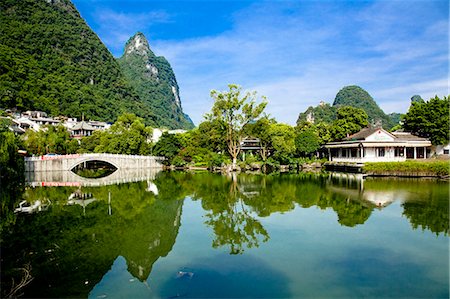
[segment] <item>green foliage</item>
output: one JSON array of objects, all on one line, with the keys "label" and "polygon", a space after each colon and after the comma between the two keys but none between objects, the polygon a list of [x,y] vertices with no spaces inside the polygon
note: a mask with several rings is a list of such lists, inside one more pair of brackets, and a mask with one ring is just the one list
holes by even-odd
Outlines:
[{"label": "green foliage", "polygon": [[[125,77],[151,113],[148,117],[151,118],[153,124],[171,129],[190,129],[194,127],[193,123],[188,116],[183,113],[179,100],[179,88],[173,71],[168,61],[163,57],[157,57],[149,48],[145,37],[142,33],[138,33],[127,42],[124,55],[117,60]],[[128,47],[130,43],[134,44],[134,38],[139,38],[141,43],[145,43],[146,51],[145,55],[137,51],[128,51]]]},{"label": "green foliage", "polygon": [[363,171],[367,173],[380,174],[390,174],[402,173],[407,174],[409,173],[414,174],[414,173],[426,175],[439,176],[446,176],[450,175],[450,165],[449,161],[415,161],[393,162],[387,162],[365,163],[363,169]]},{"label": "green foliage", "polygon": [[394,127],[391,127],[390,131],[394,131],[396,130],[392,129],[396,126],[400,125],[400,121],[402,120],[403,114],[394,112],[387,115],[391,121],[391,123]]},{"label": "green foliage", "polygon": [[297,125],[301,125],[302,123],[307,122],[307,117],[308,115],[312,115],[314,119],[314,123],[318,123],[322,122],[327,123],[332,123],[336,118],[336,107],[331,105],[327,103],[323,104],[321,104],[315,107],[310,106],[305,112],[299,114],[299,116],[297,120]]},{"label": "green foliage", "polygon": [[48,153],[65,154],[70,154],[78,152],[79,145],[77,141],[71,138],[69,133],[65,127],[61,125],[56,126],[48,125],[41,130],[37,132],[31,130],[27,130],[23,138],[25,148],[29,154],[39,155],[43,155]]},{"label": "green foliage", "polygon": [[304,157],[308,156],[312,156],[320,147],[320,140],[318,136],[317,131],[315,127],[311,126],[297,133],[295,139],[295,144],[297,152],[299,155]]},{"label": "green foliage", "polygon": [[190,140],[190,144],[195,147],[199,148],[203,148],[207,149],[211,151],[220,153],[227,152],[226,133],[225,126],[218,120],[207,120],[201,123],[200,123],[198,127],[190,131],[189,130]]},{"label": "green foliage", "polygon": [[[55,116],[62,115],[79,118],[83,113],[86,118],[107,121],[113,121],[124,112],[131,112],[143,118],[146,124],[155,125],[164,125],[157,116],[160,111],[148,103],[153,99],[146,97],[141,99],[139,92],[134,90],[122,72],[118,63],[96,35],[87,25],[69,0],[47,1],[23,0],[5,0],[0,2],[0,107],[9,108],[16,107],[20,110],[41,110]],[[180,120],[186,118],[183,113],[163,114],[163,117]],[[166,88],[163,92],[154,97],[160,99],[162,95],[172,95]],[[170,68],[164,59],[161,70]]]},{"label": "green foliage", "polygon": [[340,90],[337,94],[333,103],[333,106],[339,107],[342,106],[350,106],[355,108],[359,108],[365,111],[368,116],[368,121],[371,123],[375,123],[381,121],[384,128],[389,129],[397,123],[392,123],[391,119],[385,114],[369,94],[367,91],[358,86],[346,86]]},{"label": "green foliage", "polygon": [[104,132],[102,131],[96,130],[98,131],[94,131],[92,135],[83,137],[80,141],[80,147],[78,151],[80,153],[94,153],[96,148],[100,145],[100,141]]},{"label": "green foliage", "polygon": [[274,151],[273,158],[282,164],[289,164],[290,160],[293,156],[295,152],[295,131],[293,127],[287,124],[283,124],[275,123],[270,126],[269,130],[269,134],[271,138],[271,145]]},{"label": "green foliage", "polygon": [[449,143],[450,133],[450,127],[449,118],[450,112],[449,108],[450,104],[450,97],[445,97],[441,99],[437,97],[431,98],[428,102],[420,101],[412,102],[410,107],[404,118],[404,122],[403,126],[405,130],[422,137],[429,138],[433,145],[445,145]]},{"label": "green foliage", "polygon": [[18,151],[21,147],[21,140],[10,131],[9,128],[10,121],[6,119],[0,118],[0,198],[0,235],[3,230],[14,223],[16,218],[13,212],[14,208],[20,199],[18,195],[20,190],[23,189],[24,179],[24,164],[23,157],[18,154]]},{"label": "green foliage", "polygon": [[96,134],[101,136],[98,146],[95,147],[95,152],[119,154],[138,155],[149,155],[151,150],[151,145],[148,141],[152,133],[152,129],[145,126],[142,119],[131,113],[125,113],[118,118],[118,119],[110,128],[109,130]]},{"label": "green foliage", "polygon": [[218,121],[225,128],[226,134],[227,149],[233,161],[233,168],[236,164],[236,159],[240,152],[240,144],[245,132],[244,127],[251,121],[253,121],[260,117],[264,110],[267,104],[265,97],[263,97],[263,102],[259,104],[256,104],[256,100],[257,96],[256,92],[247,92],[245,95],[241,96],[242,87],[234,84],[228,84],[229,91],[219,92],[215,90],[211,90],[211,96],[214,100],[214,104],[211,113],[207,116],[210,121]]},{"label": "green foliage", "polygon": [[424,101],[420,95],[415,95],[411,97],[411,103],[416,102],[423,103]]},{"label": "green foliage", "polygon": [[334,140],[340,140],[344,138],[349,134],[352,134],[357,132],[368,125],[367,117],[368,117],[365,111],[361,109],[348,106],[344,106],[337,109],[337,119],[332,125],[330,129],[331,135]]},{"label": "green foliage", "polygon": [[180,136],[177,134],[171,134],[164,132],[160,139],[155,145],[153,149],[153,154],[158,156],[162,156],[166,158],[164,162],[165,164],[170,165],[172,164],[172,160],[177,156],[180,151],[184,146]]}]

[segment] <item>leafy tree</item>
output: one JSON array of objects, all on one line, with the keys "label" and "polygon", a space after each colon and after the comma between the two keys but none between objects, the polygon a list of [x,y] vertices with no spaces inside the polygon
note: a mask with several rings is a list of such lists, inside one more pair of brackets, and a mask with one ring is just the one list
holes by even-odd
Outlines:
[{"label": "leafy tree", "polygon": [[234,84],[228,84],[229,91],[219,92],[215,90],[211,90],[211,96],[214,100],[214,104],[211,113],[207,117],[211,120],[217,120],[223,125],[226,130],[226,135],[227,149],[232,159],[232,165],[234,170],[236,167],[237,157],[240,152],[240,146],[243,136],[245,126],[251,121],[256,119],[261,115],[267,104],[264,96],[263,98],[263,102],[257,105],[255,101],[257,96],[255,92],[247,92],[245,95],[241,96],[242,87]]},{"label": "leafy tree", "polygon": [[213,152],[222,153],[227,152],[226,133],[225,128],[219,120],[215,119],[216,120],[207,120],[199,124],[199,126],[193,130],[189,131],[190,137],[190,142],[194,147],[205,148]]},{"label": "leafy tree", "polygon": [[286,124],[276,123],[271,125],[270,124],[269,133],[271,140],[271,144],[274,151],[273,158],[283,164],[289,164],[290,159],[292,158],[295,152],[295,131],[293,127]]},{"label": "leafy tree", "polygon": [[49,125],[43,127],[40,131],[36,132],[32,130],[27,131],[24,136],[24,144],[26,149],[29,153],[37,155],[41,155],[49,153],[66,154],[76,153],[79,147],[78,142],[70,137],[69,133],[65,127],[61,125],[55,126]]},{"label": "leafy tree", "polygon": [[24,180],[24,165],[23,158],[18,153],[19,148],[21,148],[21,141],[14,133],[9,130],[10,120],[2,118],[0,118],[0,220],[0,235],[2,235],[3,230],[10,225],[13,224],[16,218],[14,212],[14,208],[20,199],[20,195],[23,188]]},{"label": "leafy tree", "polygon": [[183,147],[182,141],[178,134],[171,134],[164,132],[160,139],[155,145],[153,149],[153,154],[158,156],[162,156],[166,158],[165,164],[171,164],[173,159],[175,158]]},{"label": "leafy tree", "polygon": [[105,152],[117,154],[142,155],[149,154],[151,146],[149,140],[152,132],[151,128],[145,126],[142,119],[131,113],[125,113],[118,118],[118,119],[110,128],[109,130],[101,134],[99,145],[95,149],[96,152]]},{"label": "leafy tree", "polygon": [[265,162],[269,156],[273,153],[272,138],[271,140],[270,129],[271,125],[275,124],[277,122],[273,119],[271,119],[267,116],[265,116],[252,123],[250,123],[246,129],[246,134],[258,138],[260,141],[260,146],[261,148],[259,152],[262,159]]},{"label": "leafy tree", "polygon": [[21,143],[20,139],[11,131],[9,129],[10,121],[7,119],[0,118],[0,182],[13,182],[17,180],[23,176],[24,167],[23,166],[23,160],[18,153]]},{"label": "leafy tree", "polygon": [[422,137],[429,138],[433,145],[444,145],[449,143],[450,132],[449,123],[449,113],[450,97],[445,97],[441,99],[437,96],[432,98],[427,102],[419,101],[412,102],[410,107],[404,118],[404,122],[403,126],[406,131],[409,131]]},{"label": "leafy tree", "polygon": [[98,130],[94,131],[92,135],[83,137],[80,141],[80,147],[79,152],[82,153],[91,153],[95,152],[96,147],[100,145],[100,141],[103,134],[106,134],[106,132]]},{"label": "leafy tree", "polygon": [[348,106],[343,106],[345,107],[340,107],[337,111],[337,118],[330,129],[331,135],[334,140],[340,140],[344,138],[349,134],[353,134],[359,131],[368,125],[368,117],[365,111],[361,109]]},{"label": "leafy tree", "polygon": [[311,126],[297,133],[295,139],[295,144],[297,151],[299,155],[304,157],[308,156],[312,156],[320,147],[320,140],[317,134],[316,128],[313,126]]}]

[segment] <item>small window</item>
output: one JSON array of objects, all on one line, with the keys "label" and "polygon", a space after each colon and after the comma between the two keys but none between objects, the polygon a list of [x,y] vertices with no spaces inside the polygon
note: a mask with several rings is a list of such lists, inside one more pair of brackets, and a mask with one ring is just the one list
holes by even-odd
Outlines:
[{"label": "small window", "polygon": [[378,156],[379,157],[384,157],[385,155],[385,148],[377,148]]},{"label": "small window", "polygon": [[444,149],[443,154],[448,155],[449,155],[450,151],[449,149]]}]

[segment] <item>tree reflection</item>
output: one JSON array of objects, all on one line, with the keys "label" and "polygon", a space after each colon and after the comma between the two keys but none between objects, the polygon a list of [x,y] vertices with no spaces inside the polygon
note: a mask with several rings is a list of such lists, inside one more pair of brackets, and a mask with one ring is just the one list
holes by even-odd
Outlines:
[{"label": "tree reflection", "polygon": [[[123,256],[127,262],[128,272],[141,281],[146,281],[156,260],[168,254],[174,245],[180,224],[183,200],[178,200],[180,194],[172,191],[172,199],[159,199],[152,192],[148,192],[147,181],[137,183],[85,188],[72,187],[42,188],[28,189],[24,196],[30,202],[44,198],[50,198],[52,202],[51,208],[45,212],[19,216],[15,225],[6,233],[2,235],[2,295],[6,295],[12,284],[12,278],[18,279],[14,269],[25,264],[31,264],[31,274],[35,279],[23,290],[26,297],[86,297],[93,286],[99,282],[118,256]],[[89,199],[90,204],[85,207],[77,204],[67,205],[70,194],[90,194]]]},{"label": "tree reflection", "polygon": [[260,222],[253,214],[250,207],[245,204],[246,195],[242,190],[243,185],[239,184],[237,175],[234,173],[227,177],[216,175],[200,175],[201,179],[194,184],[193,199],[201,199],[203,208],[209,212],[205,215],[208,219],[204,222],[213,229],[215,236],[212,245],[214,248],[223,247],[229,247],[229,254],[242,254],[246,248],[251,248],[258,247],[261,242],[266,242],[269,238],[268,233]]},{"label": "tree reflection", "polygon": [[[441,233],[448,236],[449,230],[449,222],[450,224],[449,213],[448,186],[444,185],[436,186],[426,197],[421,200],[413,200],[404,202],[402,205],[404,209],[403,213],[409,220],[414,229],[420,228],[429,230],[437,235]],[[443,196],[435,196],[440,194]]]}]

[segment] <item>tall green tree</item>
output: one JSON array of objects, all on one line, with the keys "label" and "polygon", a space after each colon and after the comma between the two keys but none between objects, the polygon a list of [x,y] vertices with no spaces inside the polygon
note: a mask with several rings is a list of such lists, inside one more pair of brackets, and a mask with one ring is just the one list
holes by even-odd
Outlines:
[{"label": "tall green tree", "polygon": [[271,119],[267,116],[264,116],[253,123],[249,124],[246,130],[246,134],[259,139],[260,141],[260,145],[261,149],[259,151],[262,161],[266,161],[269,156],[273,153],[272,138],[271,140],[270,129],[271,125],[276,123],[275,119]]},{"label": "tall green tree", "polygon": [[273,148],[274,153],[273,158],[282,164],[289,164],[290,159],[292,158],[296,150],[295,145],[295,130],[292,126],[285,124],[279,123],[275,123],[270,126],[269,131],[269,135],[271,139],[271,144]]},{"label": "tall green tree", "polygon": [[129,113],[123,113],[118,119],[110,128],[110,129],[101,135],[99,144],[95,149],[96,152],[104,152],[117,154],[140,155],[145,155],[150,153],[151,145],[149,141],[152,133],[152,128],[145,126],[142,118],[137,117],[135,114]]},{"label": "tall green tree", "polygon": [[307,157],[311,157],[320,147],[320,140],[316,130],[316,126],[310,126],[296,133],[295,144],[297,152],[300,156]]},{"label": "tall green tree", "polygon": [[49,153],[65,154],[69,154],[77,152],[79,146],[77,141],[71,138],[69,133],[65,127],[61,125],[57,126],[48,125],[48,126],[43,127],[40,131],[36,132],[32,130],[28,130],[23,137],[24,141],[25,148],[30,154],[41,155]]},{"label": "tall green tree", "polygon": [[266,98],[262,96],[263,100],[260,104],[256,104],[257,94],[256,92],[247,92],[242,96],[242,89],[240,86],[233,84],[228,84],[229,90],[221,92],[214,90],[211,91],[211,96],[214,100],[214,104],[211,113],[206,117],[212,120],[218,120],[224,127],[226,131],[226,135],[227,149],[232,159],[232,165],[234,170],[236,168],[237,158],[241,149],[241,143],[244,136],[244,128],[249,122],[258,118],[263,112],[267,104]]},{"label": "tall green tree", "polygon": [[359,131],[368,125],[368,117],[365,111],[361,109],[348,106],[342,106],[337,111],[337,119],[333,123],[330,129],[331,137],[332,135],[333,140],[340,140],[344,138],[349,134],[353,134]]},{"label": "tall green tree", "polygon": [[412,101],[409,109],[404,118],[404,122],[403,126],[406,131],[409,131],[422,137],[429,138],[433,145],[444,145],[449,143],[450,132],[449,123],[449,113],[450,97],[448,96],[441,99],[437,96],[427,101]]},{"label": "tall green tree", "polygon": [[160,139],[155,145],[153,149],[153,154],[159,156],[165,157],[166,159],[163,164],[172,164],[173,159],[175,158],[184,146],[183,141],[178,134],[171,134],[164,132]]}]

